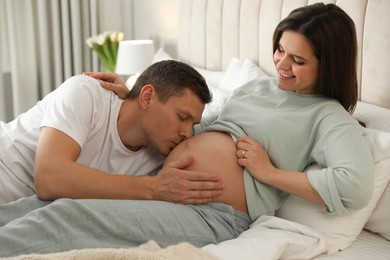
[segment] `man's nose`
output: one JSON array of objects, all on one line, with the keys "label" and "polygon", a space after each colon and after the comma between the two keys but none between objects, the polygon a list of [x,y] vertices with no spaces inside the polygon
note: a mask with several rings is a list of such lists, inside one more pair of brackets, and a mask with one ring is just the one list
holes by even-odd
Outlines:
[{"label": "man's nose", "polygon": [[183,139],[184,140],[188,138],[192,137],[192,124],[191,126],[187,126],[183,127],[181,133],[180,131],[180,135]]}]

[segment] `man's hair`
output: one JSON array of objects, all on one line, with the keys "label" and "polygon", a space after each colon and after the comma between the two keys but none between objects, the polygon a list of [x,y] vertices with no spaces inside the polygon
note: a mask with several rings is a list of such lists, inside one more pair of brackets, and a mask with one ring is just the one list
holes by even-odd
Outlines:
[{"label": "man's hair", "polygon": [[280,39],[284,31],[293,31],[302,34],[310,43],[314,50],[315,55],[319,61],[318,84],[315,88],[324,96],[338,100],[346,110],[352,113],[356,105],[358,97],[357,72],[357,40],[355,26],[353,20],[340,8],[333,4],[328,4],[319,3],[295,9],[291,12],[288,17],[281,21],[275,30],[273,37],[273,48],[274,54],[278,47]]},{"label": "man's hair", "polygon": [[185,90],[189,89],[197,95],[204,104],[210,103],[212,99],[212,95],[203,76],[191,66],[182,62],[171,60],[165,60],[163,61],[157,62],[148,67],[138,78],[135,83],[128,96],[129,99],[134,99],[138,97],[142,88],[146,85],[151,84],[155,89],[159,100],[164,103],[172,96],[179,96],[183,95]]}]

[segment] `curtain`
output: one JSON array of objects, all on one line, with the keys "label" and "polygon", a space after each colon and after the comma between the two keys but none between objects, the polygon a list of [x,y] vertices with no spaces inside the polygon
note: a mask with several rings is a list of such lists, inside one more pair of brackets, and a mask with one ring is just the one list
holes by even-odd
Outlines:
[{"label": "curtain", "polygon": [[123,0],[110,1],[96,0],[0,0],[0,49],[1,53],[0,62],[0,120],[8,122],[21,113],[26,111],[37,103],[36,102],[60,85],[65,79],[85,71],[95,71],[102,70],[96,55],[89,49],[85,42],[88,37],[98,34],[105,30],[125,31],[125,35],[131,37],[132,29],[130,23],[131,1]]}]

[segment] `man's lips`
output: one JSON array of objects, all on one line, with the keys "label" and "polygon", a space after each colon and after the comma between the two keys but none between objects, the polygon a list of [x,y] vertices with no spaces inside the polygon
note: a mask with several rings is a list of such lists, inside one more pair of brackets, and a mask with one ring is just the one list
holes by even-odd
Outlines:
[{"label": "man's lips", "polygon": [[170,144],[171,149],[174,149],[180,142],[171,141]]}]

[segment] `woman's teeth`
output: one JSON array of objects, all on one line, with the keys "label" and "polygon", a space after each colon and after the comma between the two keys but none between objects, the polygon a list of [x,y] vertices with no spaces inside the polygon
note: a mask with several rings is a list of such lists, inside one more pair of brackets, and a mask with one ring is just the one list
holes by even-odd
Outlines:
[{"label": "woman's teeth", "polygon": [[293,75],[289,75],[282,72],[279,73],[284,77],[290,78],[295,77]]}]

